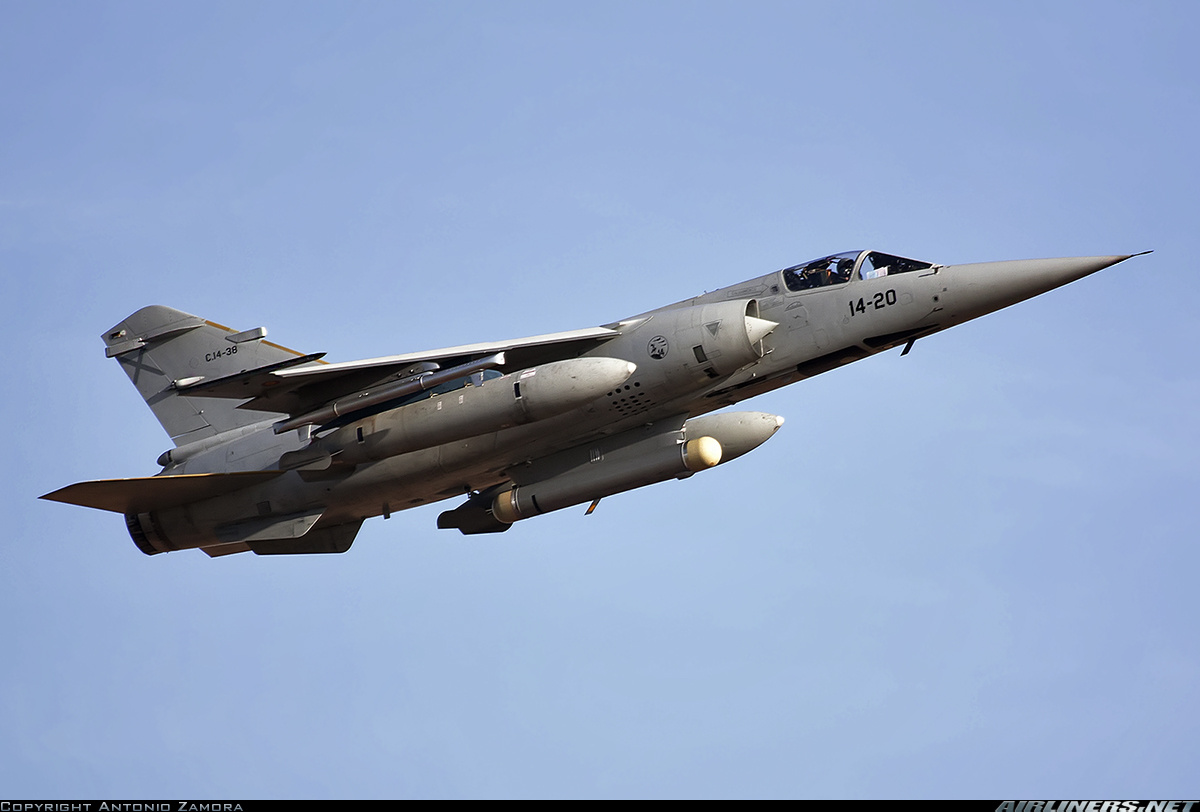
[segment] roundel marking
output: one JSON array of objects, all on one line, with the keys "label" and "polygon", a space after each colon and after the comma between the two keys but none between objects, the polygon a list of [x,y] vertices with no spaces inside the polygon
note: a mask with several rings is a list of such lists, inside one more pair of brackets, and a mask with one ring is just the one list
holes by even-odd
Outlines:
[{"label": "roundel marking", "polygon": [[669,343],[666,337],[661,335],[656,335],[650,339],[647,348],[650,357],[656,359],[662,359],[668,354],[669,348]]}]

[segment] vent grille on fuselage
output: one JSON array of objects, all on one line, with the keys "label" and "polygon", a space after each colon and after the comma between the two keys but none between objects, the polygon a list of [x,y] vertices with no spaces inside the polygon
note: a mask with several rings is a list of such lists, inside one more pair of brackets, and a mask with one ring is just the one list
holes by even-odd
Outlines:
[{"label": "vent grille on fuselage", "polygon": [[654,404],[648,393],[641,389],[640,381],[611,390],[606,396],[609,400],[612,410],[623,417],[644,413],[650,409]]}]

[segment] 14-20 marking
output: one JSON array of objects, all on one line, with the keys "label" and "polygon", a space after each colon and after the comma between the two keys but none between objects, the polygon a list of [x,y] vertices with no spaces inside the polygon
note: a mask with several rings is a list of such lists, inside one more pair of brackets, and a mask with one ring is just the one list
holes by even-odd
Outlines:
[{"label": "14-20 marking", "polygon": [[895,305],[897,302],[897,295],[895,289],[889,289],[885,291],[877,292],[872,298],[859,298],[856,302],[851,300],[848,304],[850,309],[850,315],[853,316],[857,313],[865,313],[868,308],[877,310],[890,305]]}]

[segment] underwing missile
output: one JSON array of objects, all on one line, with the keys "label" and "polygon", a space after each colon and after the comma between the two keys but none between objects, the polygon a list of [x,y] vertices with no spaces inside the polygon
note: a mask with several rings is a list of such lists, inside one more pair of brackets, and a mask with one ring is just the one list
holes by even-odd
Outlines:
[{"label": "underwing missile", "polygon": [[318,410],[277,423],[273,428],[274,433],[279,434],[304,426],[330,423],[349,415],[414,394],[471,374],[504,365],[505,360],[504,353],[499,353],[468,364],[446,370],[424,372],[371,391],[365,391],[338,400]]}]

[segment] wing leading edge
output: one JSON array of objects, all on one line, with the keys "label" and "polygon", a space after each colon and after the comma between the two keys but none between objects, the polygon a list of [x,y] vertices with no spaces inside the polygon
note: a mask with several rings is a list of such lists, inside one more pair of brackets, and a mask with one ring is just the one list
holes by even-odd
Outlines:
[{"label": "wing leading edge", "polygon": [[504,341],[488,342],[349,362],[262,367],[213,380],[189,379],[175,382],[175,389],[181,393],[216,398],[246,399],[238,408],[296,415],[320,407],[339,397],[429,369],[459,366],[481,358],[503,352],[510,368],[519,369],[551,361],[573,358],[594,347],[620,335],[619,330],[598,327]]}]

